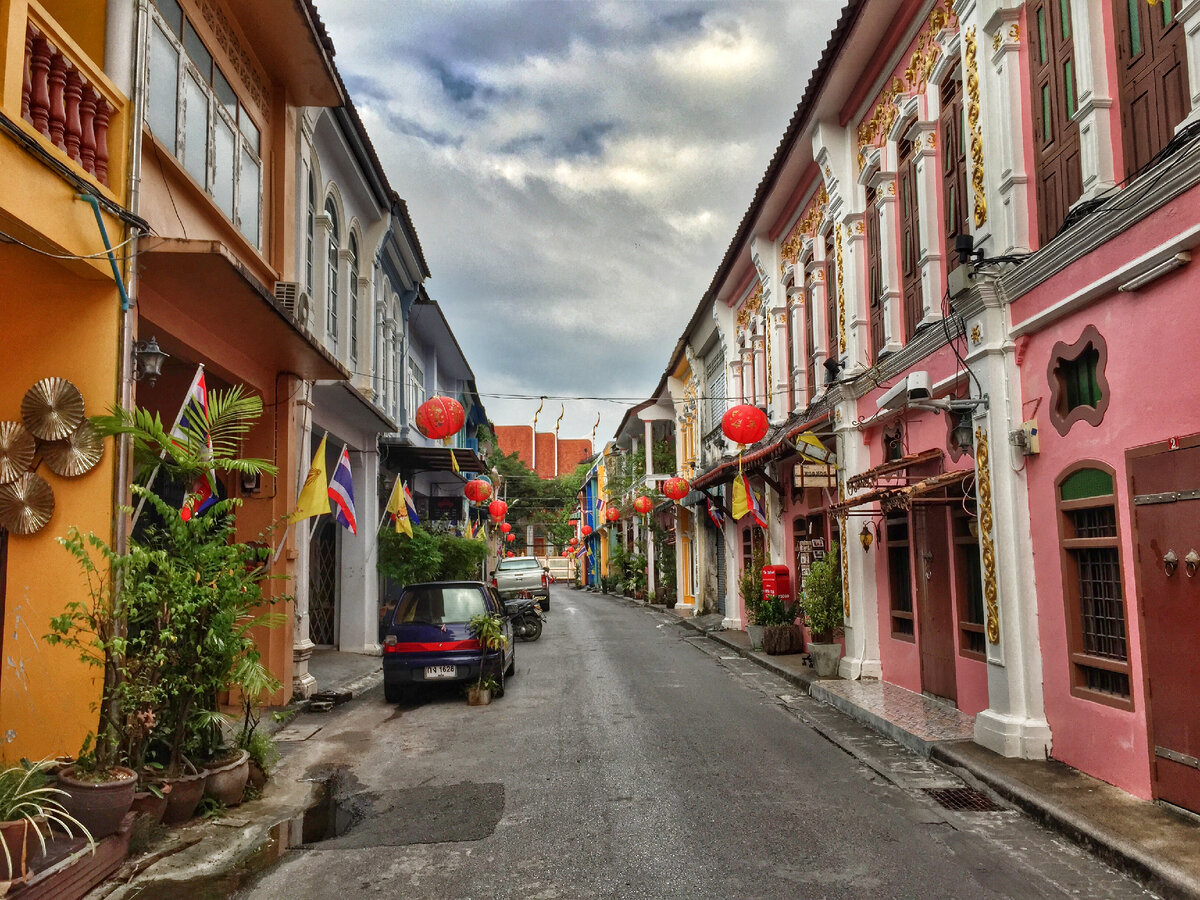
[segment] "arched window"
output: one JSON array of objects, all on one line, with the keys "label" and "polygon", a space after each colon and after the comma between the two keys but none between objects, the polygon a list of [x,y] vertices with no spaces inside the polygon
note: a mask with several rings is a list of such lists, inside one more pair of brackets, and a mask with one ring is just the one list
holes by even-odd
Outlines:
[{"label": "arched window", "polygon": [[338,339],[338,270],[339,266],[338,251],[339,242],[338,233],[338,217],[332,198],[328,198],[325,205],[325,212],[330,219],[330,223],[327,253],[327,327],[330,340],[336,349]]},{"label": "arched window", "polygon": [[350,260],[350,280],[349,291],[350,313],[350,360],[352,364],[357,363],[358,353],[359,260],[359,251],[356,236],[352,233],[349,240]]},{"label": "arched window", "polygon": [[315,237],[315,185],[310,171],[307,178],[307,194],[305,240],[305,286],[311,298],[313,291],[314,273]]}]

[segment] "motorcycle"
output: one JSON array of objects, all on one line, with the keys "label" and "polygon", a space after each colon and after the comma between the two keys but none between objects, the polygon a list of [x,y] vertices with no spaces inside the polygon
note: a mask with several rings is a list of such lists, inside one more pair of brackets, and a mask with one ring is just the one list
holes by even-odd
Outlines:
[{"label": "motorcycle", "polygon": [[505,603],[513,628],[514,635],[522,641],[537,641],[541,636],[545,615],[539,603],[527,594]]}]

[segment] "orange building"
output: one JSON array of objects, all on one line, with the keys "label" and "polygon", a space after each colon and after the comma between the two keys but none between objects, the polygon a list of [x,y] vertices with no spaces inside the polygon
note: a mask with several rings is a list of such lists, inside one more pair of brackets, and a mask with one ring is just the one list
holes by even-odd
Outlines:
[{"label": "orange building", "polygon": [[[91,707],[99,698],[98,671],[81,664],[74,653],[45,643],[51,617],[63,612],[67,602],[87,599],[80,573],[57,540],[73,525],[112,541],[116,464],[111,441],[96,466],[74,477],[56,473],[45,445],[35,445],[30,429],[46,434],[35,415],[22,415],[22,400],[33,385],[49,378],[64,379],[80,392],[85,416],[103,413],[118,399],[124,355],[120,353],[123,303],[100,229],[118,250],[138,220],[127,211],[129,104],[127,94],[105,75],[106,5],[57,0],[0,0],[0,261],[4,351],[0,361],[0,439],[7,447],[0,468],[0,525],[0,763],[76,750],[96,719]],[[50,515],[15,516],[17,498],[31,491],[38,498],[32,506]],[[59,384],[50,387],[73,397],[73,391]]]},{"label": "orange building", "polygon": [[555,432],[535,432],[534,427],[523,425],[497,425],[494,430],[500,450],[507,454],[516,453],[521,461],[542,479],[549,479],[572,472],[582,462],[592,456],[591,441],[587,439],[559,439]]}]

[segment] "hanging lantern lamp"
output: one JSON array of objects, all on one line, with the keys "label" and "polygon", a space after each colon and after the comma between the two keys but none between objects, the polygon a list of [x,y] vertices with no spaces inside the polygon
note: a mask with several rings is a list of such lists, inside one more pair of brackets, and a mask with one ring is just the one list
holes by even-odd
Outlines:
[{"label": "hanging lantern lamp", "polygon": [[490,483],[484,480],[478,478],[467,482],[464,488],[464,495],[471,501],[475,503],[482,503],[488,500],[492,494],[492,487]]},{"label": "hanging lantern lamp", "polygon": [[608,522],[613,523],[619,521],[621,516],[620,511],[617,507],[608,507],[606,511],[606,517]]},{"label": "hanging lantern lamp", "polygon": [[507,542],[511,543],[516,540],[516,535],[508,533],[505,538]]},{"label": "hanging lantern lamp", "polygon": [[489,504],[488,511],[493,520],[499,521],[503,519],[507,512],[507,505],[505,501],[501,500],[494,500]]},{"label": "hanging lantern lamp", "polygon": [[589,536],[593,530],[591,526],[585,524],[580,528],[581,534],[585,537]]},{"label": "hanging lantern lamp", "polygon": [[499,527],[501,532],[508,534],[512,528],[511,524],[507,522],[502,522]]},{"label": "hanging lantern lamp", "polygon": [[452,398],[438,395],[431,398],[421,405],[416,412],[415,421],[418,430],[426,437],[432,439],[443,439],[455,434],[463,428],[465,421],[465,413],[460,403]]},{"label": "hanging lantern lamp", "polygon": [[760,408],[743,403],[730,409],[723,415],[721,425],[724,436],[735,444],[746,445],[757,443],[766,435],[769,425],[766,413]]},{"label": "hanging lantern lamp", "polygon": [[664,482],[661,489],[663,494],[672,500],[679,501],[686,497],[690,490],[690,485],[688,481],[681,477],[672,477]]},{"label": "hanging lantern lamp", "polygon": [[643,495],[636,498],[634,502],[634,507],[637,512],[643,514],[649,513],[653,505],[649,497]]}]

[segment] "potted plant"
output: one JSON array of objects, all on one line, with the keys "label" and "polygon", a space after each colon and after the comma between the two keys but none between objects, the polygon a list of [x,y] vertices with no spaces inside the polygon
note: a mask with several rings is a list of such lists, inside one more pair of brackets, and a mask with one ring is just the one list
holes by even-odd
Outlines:
[{"label": "potted plant", "polygon": [[841,572],[837,549],[833,548],[824,558],[813,563],[804,581],[803,590],[800,600],[805,619],[813,639],[807,647],[817,675],[823,677],[836,676],[842,648],[834,639],[843,626],[843,598]]},{"label": "potted plant", "polygon": [[759,650],[763,649],[763,635],[765,626],[758,622],[763,595],[762,586],[762,571],[764,560],[762,551],[755,547],[750,564],[743,569],[738,582],[740,595],[744,603],[747,617],[746,631],[751,643],[751,649]]},{"label": "potted plant", "polygon": [[[502,621],[498,615],[487,613],[482,613],[473,617],[469,623],[469,629],[479,642],[481,651],[479,679],[476,684],[468,688],[468,705],[487,705],[493,696],[498,697],[503,695],[504,688],[503,683],[503,650],[507,645],[507,638],[503,632]],[[501,651],[501,658],[497,668],[499,678],[487,671],[487,654],[499,650]]]},{"label": "potted plant", "polygon": [[0,889],[10,887],[27,877],[29,860],[38,852],[45,853],[50,827],[54,826],[71,836],[78,833],[92,843],[92,838],[87,829],[67,811],[62,802],[66,797],[66,792],[52,786],[48,771],[57,764],[51,759],[32,764],[23,760],[21,764],[0,770],[0,851],[3,855],[0,865]]},{"label": "potted plant", "polygon": [[787,602],[782,596],[766,596],[760,602],[756,616],[758,625],[763,627],[762,645],[765,652],[771,655],[778,655],[799,652],[802,648],[802,639],[794,622],[799,614],[799,604]]}]

